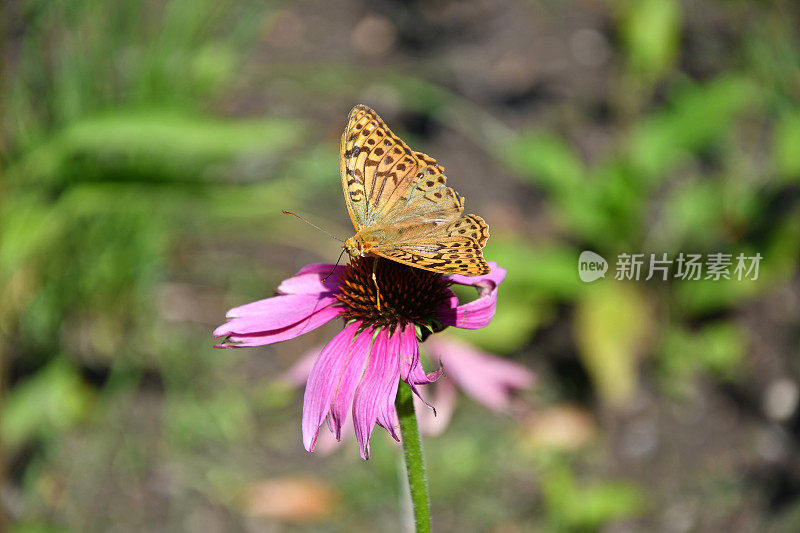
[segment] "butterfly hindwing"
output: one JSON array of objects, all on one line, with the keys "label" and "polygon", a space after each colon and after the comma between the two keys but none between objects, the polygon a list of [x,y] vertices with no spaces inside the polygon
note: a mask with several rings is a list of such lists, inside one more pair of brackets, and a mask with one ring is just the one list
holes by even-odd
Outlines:
[{"label": "butterfly hindwing", "polygon": [[473,214],[469,214],[461,217],[444,229],[443,234],[446,236],[455,236],[459,235],[469,237],[477,241],[480,247],[484,247],[490,235],[486,222],[479,216]]},{"label": "butterfly hindwing", "polygon": [[391,247],[388,245],[376,247],[373,251],[378,255],[414,267],[446,274],[460,274],[468,276],[475,276],[488,274],[491,269],[484,259],[481,247],[477,241],[470,237],[454,236],[441,239],[422,239]]}]

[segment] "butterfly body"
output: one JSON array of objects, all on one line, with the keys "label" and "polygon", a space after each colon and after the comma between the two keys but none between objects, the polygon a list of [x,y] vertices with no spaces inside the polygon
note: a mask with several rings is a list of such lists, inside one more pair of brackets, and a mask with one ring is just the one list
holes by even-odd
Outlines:
[{"label": "butterfly body", "polygon": [[342,184],[349,215],[357,233],[345,241],[344,248],[352,256],[375,255],[410,266],[445,274],[460,274],[471,276],[487,274],[491,269],[483,258],[482,249],[489,236],[488,227],[480,216],[463,213],[465,199],[446,185],[444,170],[433,158],[412,150],[390,130],[377,114],[368,107],[359,105],[350,112],[347,126],[342,137],[340,156]]},{"label": "butterfly body", "polygon": [[372,252],[380,242],[383,236],[380,233],[373,230],[368,231],[363,233],[360,231],[353,236],[344,241],[344,247],[345,249],[351,257],[365,256]]}]

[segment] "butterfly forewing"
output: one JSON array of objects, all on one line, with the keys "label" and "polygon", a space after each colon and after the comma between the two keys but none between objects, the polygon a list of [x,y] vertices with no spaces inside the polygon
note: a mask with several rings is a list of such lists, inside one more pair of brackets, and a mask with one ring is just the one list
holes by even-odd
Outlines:
[{"label": "butterfly forewing", "polygon": [[356,215],[353,222],[357,229],[374,224],[381,219],[381,214],[390,209],[402,196],[420,167],[420,161],[405,143],[393,134],[376,113],[365,106],[357,106],[351,111],[341,145],[341,164],[343,187]]},{"label": "butterfly forewing", "polygon": [[447,186],[443,168],[430,156],[412,150],[390,130],[375,112],[365,106],[355,106],[350,114],[341,145],[341,176],[348,211],[354,226],[374,253],[395,261],[436,272],[475,275],[488,273],[489,268],[482,256],[482,249],[489,235],[487,224],[477,215],[463,215],[464,199]]}]

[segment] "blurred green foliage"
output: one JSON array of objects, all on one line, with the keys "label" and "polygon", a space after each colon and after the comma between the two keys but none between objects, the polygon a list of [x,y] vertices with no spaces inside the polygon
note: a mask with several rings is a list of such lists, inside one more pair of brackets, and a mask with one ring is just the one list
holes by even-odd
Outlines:
[{"label": "blurred green foliage", "polygon": [[[493,116],[497,102],[479,102],[448,86],[448,77],[410,51],[410,65],[341,61],[335,53],[324,61],[306,62],[272,48],[277,59],[265,63],[261,48],[270,31],[298,27],[285,5],[247,1],[175,0],[168,2],[27,0],[13,9],[21,29],[7,39],[14,62],[2,79],[0,246],[0,347],[2,471],[0,505],[10,508],[16,532],[107,530],[110,526],[180,530],[220,515],[222,530],[246,527],[237,491],[260,476],[300,472],[325,473],[346,501],[330,520],[332,530],[371,530],[375,522],[397,523],[398,475],[394,446],[377,437],[372,462],[362,464],[351,450],[330,459],[300,454],[297,396],[274,379],[308,344],[276,347],[272,357],[211,350],[210,330],[231,305],[270,294],[277,282],[306,262],[331,260],[338,245],[280,218],[280,208],[308,210],[336,234],[344,234],[337,169],[337,135],[320,109],[342,109],[358,101],[375,79],[388,107],[422,117],[429,130],[444,126],[484,148],[491,165],[508,170],[516,181],[508,189],[541,195],[552,232],[537,238],[513,224],[494,226],[485,255],[509,270],[492,327],[455,334],[492,352],[523,359],[546,373],[572,355],[587,384],[543,380],[536,398],[542,404],[578,401],[605,422],[631,405],[653,370],[656,396],[689,398],[700,377],[727,387],[745,380],[753,333],[740,318],[748,308],[796,282],[800,242],[797,184],[800,179],[800,54],[794,18],[771,6],[714,3],[708,9],[726,20],[738,46],[729,52],[710,53],[715,68],[697,73],[688,66],[700,53],[691,39],[710,39],[692,18],[698,8],[670,0],[598,3],[612,48],[604,142],[589,155],[577,138],[593,125],[579,102],[567,101],[578,121],[528,112],[513,131]],[[435,514],[450,528],[592,531],[624,521],[657,524],[661,494],[635,476],[615,475],[596,455],[613,452],[601,441],[553,457],[525,446],[525,428],[468,404],[457,414],[451,429],[427,447]],[[758,282],[717,281],[613,282],[613,263],[605,280],[586,286],[576,276],[577,255],[586,248],[611,259],[621,252],[760,252],[764,257]],[[569,340],[552,348],[542,340],[566,322]],[[427,127],[400,133],[414,147]],[[777,518],[779,525],[798,523],[791,509]]]},{"label": "blurred green foliage", "polygon": [[593,486],[583,487],[577,486],[575,478],[568,466],[557,460],[555,465],[551,466],[541,480],[544,501],[551,521],[550,526],[554,531],[593,531],[611,521],[633,517],[641,513],[644,507],[644,498],[640,489],[634,483],[606,480]]}]

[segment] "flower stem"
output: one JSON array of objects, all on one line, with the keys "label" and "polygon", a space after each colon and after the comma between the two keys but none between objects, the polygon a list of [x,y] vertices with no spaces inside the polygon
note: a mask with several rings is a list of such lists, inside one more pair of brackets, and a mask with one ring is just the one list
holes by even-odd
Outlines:
[{"label": "flower stem", "polygon": [[427,533],[431,532],[430,519],[430,509],[427,482],[421,445],[411,388],[401,381],[396,397],[395,404],[401,430],[406,468],[411,496],[416,533]]}]

